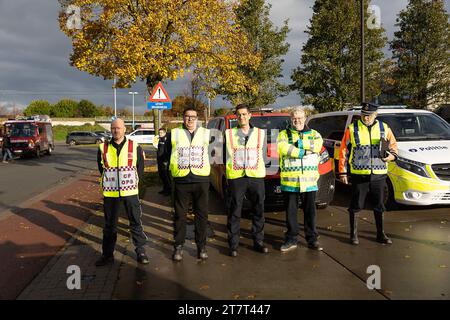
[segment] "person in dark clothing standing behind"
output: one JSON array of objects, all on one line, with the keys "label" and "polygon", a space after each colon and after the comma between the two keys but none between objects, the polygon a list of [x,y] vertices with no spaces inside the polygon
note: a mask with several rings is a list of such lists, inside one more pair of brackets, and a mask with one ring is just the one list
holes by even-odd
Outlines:
[{"label": "person in dark clothing standing behind", "polygon": [[165,195],[171,195],[171,182],[170,178],[169,169],[170,153],[167,153],[166,143],[169,141],[170,143],[170,139],[168,140],[168,135],[165,128],[159,128],[159,137],[154,139],[156,140],[153,146],[157,147],[157,158],[158,170],[159,176],[163,184],[163,189],[158,193]]},{"label": "person in dark clothing standing behind", "polygon": [[185,242],[186,232],[187,215],[190,198],[192,197],[194,210],[195,240],[197,247],[198,258],[204,260],[208,258],[206,247],[208,212],[209,188],[210,165],[208,149],[210,138],[210,131],[202,127],[197,127],[197,120],[198,118],[196,110],[192,108],[187,108],[183,113],[183,127],[172,129],[170,136],[165,145],[167,149],[166,154],[170,154],[170,169],[174,184],[174,207],[175,211],[174,220],[174,244],[173,261],[181,261],[183,258],[183,246]]},{"label": "person in dark clothing standing behind", "polygon": [[123,119],[116,119],[111,123],[112,140],[101,144],[100,143],[97,157],[98,169],[102,176],[102,180],[101,184],[104,197],[104,213],[105,223],[103,233],[102,255],[100,259],[96,261],[96,266],[101,266],[113,263],[114,259],[113,255],[117,238],[117,226],[120,204],[123,203],[130,223],[131,234],[137,257],[137,262],[148,265],[149,261],[144,248],[148,237],[144,233],[141,220],[142,212],[139,199],[139,191],[138,187],[139,177],[142,177],[144,172],[144,160],[142,148],[136,143],[131,140],[127,140],[125,136],[125,125]]}]

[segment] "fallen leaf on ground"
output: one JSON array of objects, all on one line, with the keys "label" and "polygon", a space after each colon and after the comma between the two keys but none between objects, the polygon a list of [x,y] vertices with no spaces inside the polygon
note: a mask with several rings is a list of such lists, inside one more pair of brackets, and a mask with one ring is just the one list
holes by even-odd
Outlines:
[{"label": "fallen leaf on ground", "polygon": [[247,296],[247,299],[255,299],[256,298],[256,294],[251,294]]},{"label": "fallen leaf on ground", "polygon": [[202,285],[200,288],[200,290],[207,290],[211,287],[208,285]]},{"label": "fallen leaf on ground", "polygon": [[445,265],[441,265],[438,267],[443,268],[447,268],[447,266]]},{"label": "fallen leaf on ground", "polygon": [[405,259],[409,259],[411,257],[409,255],[405,255],[404,257]]},{"label": "fallen leaf on ground", "polygon": [[235,294],[234,296],[233,294],[233,299],[237,300],[238,298],[239,300],[240,296],[239,294]]}]

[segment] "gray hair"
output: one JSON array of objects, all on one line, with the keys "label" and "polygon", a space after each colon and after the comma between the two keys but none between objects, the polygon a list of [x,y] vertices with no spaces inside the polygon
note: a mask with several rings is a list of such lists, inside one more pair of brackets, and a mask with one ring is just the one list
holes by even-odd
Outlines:
[{"label": "gray hair", "polygon": [[300,106],[294,106],[296,107],[292,107],[290,111],[290,115],[291,117],[294,116],[295,113],[302,113],[306,115],[306,113],[304,107]]}]

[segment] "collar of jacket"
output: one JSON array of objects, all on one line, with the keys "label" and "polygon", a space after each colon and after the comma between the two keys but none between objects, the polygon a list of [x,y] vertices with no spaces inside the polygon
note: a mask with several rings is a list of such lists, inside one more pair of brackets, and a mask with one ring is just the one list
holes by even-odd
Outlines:
[{"label": "collar of jacket", "polygon": [[311,131],[311,130],[306,124],[302,130],[298,130],[296,129],[290,124],[287,129],[292,130],[290,131],[295,131],[301,133],[305,133],[309,131]]}]

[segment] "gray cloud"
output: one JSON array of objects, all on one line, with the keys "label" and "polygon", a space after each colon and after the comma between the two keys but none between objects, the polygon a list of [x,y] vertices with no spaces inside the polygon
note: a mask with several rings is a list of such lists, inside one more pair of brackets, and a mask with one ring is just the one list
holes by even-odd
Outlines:
[{"label": "gray cloud", "polygon": [[[56,0],[0,0],[0,104],[10,106],[26,106],[33,99],[46,99],[53,103],[64,97],[76,99],[88,99],[97,104],[113,105],[112,81],[105,81],[101,78],[96,78],[69,66],[68,59],[71,52],[71,42],[59,29],[58,18],[59,5]],[[312,15],[313,0],[268,0],[272,5],[271,18],[276,26],[281,26],[284,20],[289,19],[290,33],[287,40],[290,44],[290,49],[285,58],[283,74],[285,83],[290,83],[290,74],[300,61],[300,51],[308,36],[304,33]],[[408,0],[373,0],[372,4],[380,6],[383,26],[390,41],[393,36],[395,20],[400,10],[406,7]],[[135,100],[137,113],[142,113],[146,107],[144,96],[146,90],[144,82],[138,81],[132,90],[140,93]],[[186,78],[173,82],[169,82],[165,86],[172,98],[186,90],[188,85]],[[129,107],[132,99],[128,94],[129,89],[120,89],[118,93],[118,108]],[[300,104],[300,97],[292,92],[289,96],[277,99],[276,106]],[[212,104],[217,107],[226,103],[220,99],[216,99]],[[449,1],[446,1],[447,10],[450,6]]]}]

